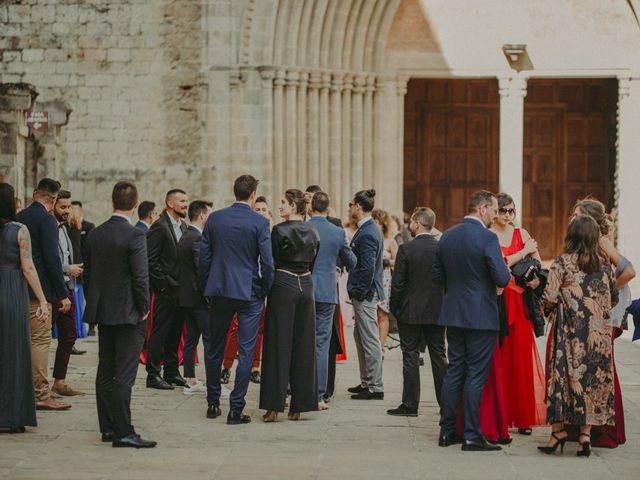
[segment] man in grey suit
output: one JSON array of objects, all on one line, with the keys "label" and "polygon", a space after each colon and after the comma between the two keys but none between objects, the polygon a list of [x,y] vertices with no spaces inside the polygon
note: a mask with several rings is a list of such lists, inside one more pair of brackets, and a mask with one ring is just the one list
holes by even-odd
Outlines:
[{"label": "man in grey suit", "polygon": [[337,302],[337,260],[341,260],[344,267],[349,270],[356,265],[356,258],[348,243],[345,231],[329,222],[327,218],[330,201],[328,195],[323,192],[317,192],[312,196],[311,207],[311,217],[308,222],[318,231],[320,239],[320,247],[313,268],[313,277],[316,317],[316,347],[318,378],[319,410],[325,410],[329,407],[323,400],[326,393],[328,376],[328,363],[329,347],[331,338],[333,317]]},{"label": "man in grey suit", "polygon": [[414,211],[409,224],[414,240],[400,246],[396,260],[392,279],[390,299],[390,310],[397,319],[400,338],[400,344],[403,355],[403,385],[402,404],[397,408],[386,411],[389,415],[417,417],[420,395],[419,352],[423,338],[429,350],[437,400],[440,406],[442,384],[447,366],[445,342],[445,327],[437,325],[444,294],[442,286],[435,284],[431,277],[432,266],[436,253],[438,242],[431,234],[435,221],[435,213],[429,208],[417,207]]}]

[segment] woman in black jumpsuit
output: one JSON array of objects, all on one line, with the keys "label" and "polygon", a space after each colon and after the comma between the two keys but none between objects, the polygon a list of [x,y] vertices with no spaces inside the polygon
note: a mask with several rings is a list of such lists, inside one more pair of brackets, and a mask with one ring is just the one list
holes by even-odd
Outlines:
[{"label": "woman in black jumpsuit", "polygon": [[288,384],[292,392],[288,419],[298,420],[301,412],[318,410],[318,392],[316,370],[315,337],[315,309],[313,285],[311,271],[319,246],[319,235],[311,225],[303,220],[306,209],[304,194],[300,190],[292,189],[286,191],[280,206],[280,215],[285,221],[275,226],[272,231],[272,248],[276,270],[274,283],[268,298],[264,334],[264,342],[260,402],[260,408],[268,411],[263,417],[265,422],[274,422],[278,412],[284,412]]}]

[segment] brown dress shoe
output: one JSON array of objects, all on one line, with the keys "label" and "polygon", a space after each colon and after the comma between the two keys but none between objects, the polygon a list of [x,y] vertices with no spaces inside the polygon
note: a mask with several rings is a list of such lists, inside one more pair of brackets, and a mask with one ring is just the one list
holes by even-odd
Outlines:
[{"label": "brown dress shoe", "polygon": [[36,410],[66,410],[71,408],[71,404],[61,403],[57,402],[51,398],[43,401],[36,402]]},{"label": "brown dress shoe", "polygon": [[52,392],[62,396],[73,396],[84,395],[84,392],[79,391],[72,388],[69,385],[65,384],[64,386],[60,387],[52,387]]}]

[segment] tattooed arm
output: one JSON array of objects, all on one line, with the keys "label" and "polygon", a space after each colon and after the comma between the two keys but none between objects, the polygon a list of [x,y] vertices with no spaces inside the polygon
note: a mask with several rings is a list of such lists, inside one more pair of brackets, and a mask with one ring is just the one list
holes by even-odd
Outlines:
[{"label": "tattooed arm", "polygon": [[22,225],[18,233],[18,240],[20,252],[21,269],[29,285],[35,294],[44,312],[48,312],[48,304],[42,289],[38,275],[32,259],[32,251],[30,235],[28,229]]}]

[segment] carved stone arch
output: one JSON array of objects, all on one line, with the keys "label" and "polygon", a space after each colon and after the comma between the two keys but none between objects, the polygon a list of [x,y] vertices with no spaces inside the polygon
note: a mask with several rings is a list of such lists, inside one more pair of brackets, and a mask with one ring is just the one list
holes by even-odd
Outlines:
[{"label": "carved stone arch", "polygon": [[298,47],[296,63],[302,66],[307,65],[309,57],[307,49],[314,9],[317,3],[317,0],[308,0],[304,2],[304,7],[300,23],[300,28],[298,34]]},{"label": "carved stone arch", "polygon": [[376,2],[367,1],[364,4],[359,16],[356,28],[351,56],[346,67],[352,70],[356,71],[362,68],[363,62],[365,42],[368,29],[371,18]]},{"label": "carved stone arch", "polygon": [[365,68],[375,71],[382,71],[386,67],[385,62],[385,52],[390,30],[394,19],[402,0],[389,0],[386,5],[385,10],[379,23],[375,38],[371,44],[367,57]]},{"label": "carved stone arch", "polygon": [[348,18],[350,13],[354,8],[354,3],[359,3],[351,1],[352,2],[342,2],[339,9],[336,12],[334,33],[331,39],[331,43],[329,51],[329,63],[331,67],[339,70],[343,68],[343,63],[342,52],[345,45],[344,41],[346,32]]},{"label": "carved stone arch", "polygon": [[297,65],[297,51],[299,47],[298,41],[298,37],[303,9],[303,5],[308,2],[293,1],[290,5],[290,11],[287,29],[286,44],[285,43],[286,49],[284,53],[285,61],[285,65]]},{"label": "carved stone arch", "polygon": [[330,55],[330,47],[332,39],[334,35],[334,28],[336,13],[341,2],[348,5],[351,2],[343,0],[329,0],[330,2],[325,16],[320,45],[320,62],[319,66],[322,68],[329,68]]},{"label": "carved stone arch", "polygon": [[[241,22],[240,33],[241,37],[239,43],[238,63],[245,66],[250,65],[269,64],[273,62],[273,36],[275,32],[274,25],[279,4],[279,0],[248,0],[247,4],[243,13]],[[268,28],[263,27],[268,24]]]},{"label": "carved stone arch", "polygon": [[308,49],[307,50],[309,54],[306,65],[310,67],[320,67],[320,45],[324,20],[328,5],[328,0],[316,0],[315,8],[314,8],[309,35]]},{"label": "carved stone arch", "polygon": [[273,38],[273,65],[282,65],[285,57],[285,50],[290,13],[290,2],[296,0],[279,0],[278,5],[277,15],[275,23],[275,30]]},{"label": "carved stone arch", "polygon": [[345,35],[344,39],[341,64],[342,68],[347,69],[351,68],[351,60],[354,41],[356,31],[360,16],[361,16],[364,8],[364,0],[353,0],[345,29]]},{"label": "carved stone arch", "polygon": [[390,0],[382,0],[375,2],[375,7],[373,11],[369,22],[367,26],[367,30],[361,60],[355,67],[362,70],[371,71],[371,62],[367,62],[367,59],[371,57],[373,49],[375,45],[375,39],[381,19],[381,17],[389,1]]}]

